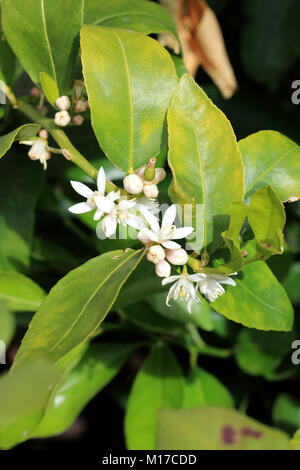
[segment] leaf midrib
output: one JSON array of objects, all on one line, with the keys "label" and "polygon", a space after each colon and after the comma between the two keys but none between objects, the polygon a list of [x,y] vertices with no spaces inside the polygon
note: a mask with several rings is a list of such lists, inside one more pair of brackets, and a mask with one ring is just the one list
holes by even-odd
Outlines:
[{"label": "leaf midrib", "polygon": [[157,21],[158,21],[164,25],[165,25],[165,22],[159,18],[158,18],[154,15],[148,13],[136,11],[132,11],[128,12],[122,12],[109,15],[108,15],[97,20],[90,24],[93,25],[99,25],[103,23],[107,20],[117,17],[132,15],[147,16],[151,18],[153,18]]},{"label": "leaf midrib", "polygon": [[206,201],[207,199],[206,194],[206,190],[204,176],[204,172],[201,158],[201,154],[199,144],[197,133],[196,129],[194,116],[192,116],[193,129],[195,137],[196,143],[197,152],[197,156],[199,164],[200,176],[203,195],[204,217],[204,230],[203,228],[204,237],[203,242],[204,252],[206,252],[207,230],[207,205]]},{"label": "leaf midrib", "polygon": [[44,0],[41,0],[41,9],[43,26],[46,42],[48,50],[49,56],[50,61],[53,74],[53,77],[56,83],[57,83],[56,69],[55,68],[54,59],[52,53],[47,29],[45,11]]}]

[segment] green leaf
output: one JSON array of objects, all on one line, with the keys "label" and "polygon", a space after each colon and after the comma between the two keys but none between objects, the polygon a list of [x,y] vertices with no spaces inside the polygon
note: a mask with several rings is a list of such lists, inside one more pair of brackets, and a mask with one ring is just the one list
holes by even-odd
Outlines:
[{"label": "green leaf", "polygon": [[26,71],[35,83],[40,84],[40,73],[44,72],[56,82],[60,95],[66,94],[72,86],[74,65],[76,61],[79,50],[78,34],[82,25],[83,9],[83,0],[69,0],[67,5],[59,0],[2,0],[2,21],[4,32],[12,48]]},{"label": "green leaf", "polygon": [[[5,356],[7,347],[10,343],[15,333],[16,323],[14,315],[8,310],[6,303],[2,301],[0,296],[0,365],[1,363],[1,357]],[[4,346],[4,351],[3,349]]]},{"label": "green leaf", "polygon": [[286,291],[290,299],[293,304],[300,304],[300,293],[299,289],[300,281],[300,262],[294,262],[287,271],[283,280],[282,279],[282,284]]},{"label": "green leaf", "polygon": [[187,379],[185,386],[182,408],[192,408],[200,406],[215,406],[233,408],[234,406],[233,400],[229,392],[225,387],[215,376],[200,368],[197,367],[192,369]]},{"label": "green leaf", "polygon": [[61,373],[52,366],[44,362],[39,361],[25,366],[14,372],[1,377],[0,380],[0,392],[1,396],[0,407],[0,448],[5,449],[10,448],[28,438],[38,423],[51,393],[52,388]]},{"label": "green leaf", "polygon": [[84,23],[89,24],[121,28],[132,30],[146,34],[168,32],[172,33],[179,42],[175,26],[168,12],[161,6],[152,2],[140,0],[100,0],[85,0],[84,11]]},{"label": "green leaf", "polygon": [[267,259],[274,254],[282,254],[283,250],[283,239],[284,241],[283,230],[286,219],[284,207],[275,193],[270,186],[260,189],[251,197],[250,206],[248,212],[248,220],[254,233],[256,241],[256,248],[257,252],[253,259]]},{"label": "green leaf", "polygon": [[297,144],[278,132],[274,131],[261,131],[247,137],[239,142],[239,146],[245,166],[245,178],[246,200],[256,191],[260,188],[269,184],[283,202],[295,197],[300,199],[300,148]]},{"label": "green leaf", "polygon": [[40,76],[40,81],[42,89],[43,92],[50,104],[54,107],[56,106],[56,100],[60,95],[58,87],[56,81],[52,78],[46,73],[41,71]]},{"label": "green leaf", "polygon": [[292,449],[293,450],[300,450],[300,429],[298,430],[297,430],[293,437],[294,438],[290,440],[290,446]]},{"label": "green leaf", "polygon": [[185,74],[181,79],[172,99],[168,114],[169,140],[169,162],[173,175],[173,180],[169,193],[173,202],[191,206],[185,208],[185,221],[187,225],[193,224],[196,232],[196,239],[190,243],[194,249],[212,252],[216,250],[221,242],[221,233],[227,229],[232,202],[242,200],[244,195],[243,168],[242,161],[231,125],[222,112],[213,104],[200,87],[196,84],[191,76]]},{"label": "green leaf", "polygon": [[0,269],[13,270],[27,270],[30,260],[30,247],[32,239],[34,222],[34,210],[44,182],[44,173],[40,165],[33,162],[29,159],[27,155],[18,155],[10,153],[9,157],[0,161],[0,198],[1,202],[0,211]]},{"label": "green leaf", "polygon": [[0,300],[5,301],[9,308],[13,311],[36,311],[39,307],[46,294],[37,284],[27,277],[20,273],[12,271],[7,271],[0,269]]},{"label": "green leaf", "polygon": [[107,343],[91,345],[78,364],[65,378],[60,384],[58,388],[52,396],[47,408],[46,412],[40,424],[34,433],[34,437],[46,437],[58,434],[67,429],[75,420],[89,401],[107,385],[117,374],[134,348],[134,344],[118,343]]},{"label": "green leaf", "polygon": [[[9,86],[12,84],[14,76],[16,61],[15,57],[6,39],[3,35],[1,24],[0,25],[0,80],[4,82],[5,84]],[[1,11],[0,13],[0,23],[1,21]]]},{"label": "green leaf", "polygon": [[234,410],[211,407],[203,407],[199,408],[174,410],[163,410],[158,413],[157,449],[182,450],[289,450],[289,436],[283,432],[273,428],[264,425]]},{"label": "green leaf", "polygon": [[293,323],[293,309],[285,291],[266,264],[262,260],[246,265],[239,276],[234,278],[238,286],[226,286],[226,293],[217,299],[213,305],[214,309],[226,317],[245,326],[262,330],[291,331]]},{"label": "green leaf", "polygon": [[26,334],[13,365],[18,366],[23,363],[38,357],[43,356],[56,361],[90,337],[99,326],[111,308],[123,284],[140,261],[144,254],[143,250],[136,251],[130,250],[123,252],[121,250],[107,253],[92,259],[83,265],[69,273],[54,286],[34,317]]},{"label": "green leaf", "polygon": [[275,425],[280,427],[290,432],[295,432],[300,426],[300,402],[295,400],[294,398],[286,394],[279,394],[276,399],[272,412],[272,418]]},{"label": "green leaf", "polygon": [[167,109],[170,103],[171,97],[177,82],[175,67],[167,51],[156,41],[139,33],[124,30],[92,26],[84,26],[82,30],[82,50],[83,70],[90,103],[93,128],[101,147],[111,161],[117,166],[125,171],[138,168],[148,162],[150,158],[157,156],[162,146],[162,137]]},{"label": "green leaf", "polygon": [[180,407],[183,396],[183,380],[180,368],[170,349],[164,346],[160,346],[153,349],[140,370],[133,384],[126,410],[125,421],[125,432],[127,447],[130,450],[153,450],[155,446],[156,422],[156,414],[158,409],[163,408],[176,408]]},{"label": "green leaf", "polygon": [[235,350],[235,355],[238,366],[246,373],[255,376],[262,376],[268,379],[272,379],[275,371],[281,364],[285,356],[289,354],[291,350],[291,345],[294,338],[294,333],[261,332],[247,329],[242,329],[238,335]]},{"label": "green leaf", "polygon": [[4,156],[8,151],[11,147],[13,145],[14,141],[27,140],[32,137],[36,135],[39,130],[40,130],[41,126],[37,124],[26,124],[19,127],[13,131],[8,134],[0,136],[0,158]]},{"label": "green leaf", "polygon": [[230,251],[231,257],[229,262],[222,266],[218,266],[223,272],[229,274],[239,271],[243,266],[244,262],[243,257],[240,246],[240,234],[248,212],[248,208],[245,203],[241,202],[233,202],[232,206],[229,229],[221,234],[226,244]]}]

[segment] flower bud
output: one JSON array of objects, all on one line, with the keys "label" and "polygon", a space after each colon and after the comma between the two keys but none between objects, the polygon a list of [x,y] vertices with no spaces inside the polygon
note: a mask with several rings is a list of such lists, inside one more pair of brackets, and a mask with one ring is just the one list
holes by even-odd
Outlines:
[{"label": "flower bud", "polygon": [[151,263],[157,264],[165,258],[165,252],[163,248],[159,245],[154,245],[149,248],[147,255],[147,257],[148,261],[153,262]]},{"label": "flower bud", "polygon": [[138,234],[138,238],[141,243],[145,245],[152,243],[152,240],[149,238],[147,229],[142,229]]},{"label": "flower bud", "polygon": [[80,100],[76,103],[75,110],[78,114],[79,113],[85,112],[87,108],[86,106],[86,102],[85,102],[81,100]]},{"label": "flower bud", "polygon": [[35,98],[40,96],[41,94],[40,90],[36,87],[34,87],[30,90],[30,94],[32,97],[36,97]]},{"label": "flower bud", "polygon": [[141,178],[135,174],[130,174],[124,178],[123,183],[125,189],[128,193],[133,194],[138,194],[142,192],[143,188],[143,182]]},{"label": "flower bud", "polygon": [[158,184],[165,179],[166,175],[166,171],[162,168],[156,168],[155,172],[155,176],[152,183],[154,184]]},{"label": "flower bud", "polygon": [[58,109],[62,111],[66,111],[67,110],[71,107],[71,103],[69,97],[67,96],[62,96],[58,98],[57,98],[55,103]]},{"label": "flower bud", "polygon": [[83,124],[84,120],[83,116],[79,115],[77,115],[73,117],[72,121],[73,125],[77,126],[81,126]]},{"label": "flower bud", "polygon": [[171,273],[171,267],[169,263],[165,260],[163,260],[158,263],[158,264],[155,265],[155,269],[156,273],[159,277],[169,277]]},{"label": "flower bud", "polygon": [[187,263],[188,259],[188,255],[186,251],[184,249],[180,248],[181,249],[168,249],[166,252],[166,258],[171,264],[176,265],[184,265]]},{"label": "flower bud", "polygon": [[49,139],[48,138],[48,132],[44,129],[42,129],[39,133],[39,137],[40,137],[45,140]]},{"label": "flower bud", "polygon": [[154,184],[145,184],[143,188],[144,195],[148,198],[155,198],[158,196],[159,190],[158,192],[158,187]]},{"label": "flower bud", "polygon": [[71,119],[71,118],[68,112],[66,111],[60,111],[55,114],[55,118],[54,121],[56,125],[64,127],[68,125],[70,123]]}]

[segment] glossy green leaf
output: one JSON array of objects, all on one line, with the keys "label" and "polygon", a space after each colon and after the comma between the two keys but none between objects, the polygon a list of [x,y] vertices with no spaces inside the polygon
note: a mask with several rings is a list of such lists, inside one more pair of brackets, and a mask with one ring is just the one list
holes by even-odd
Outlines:
[{"label": "glossy green leaf", "polygon": [[274,131],[261,131],[247,137],[239,142],[239,146],[242,156],[245,168],[245,190],[247,199],[258,189],[269,184],[278,195],[281,201],[287,201],[292,198],[300,198],[300,147],[294,142],[278,132]]},{"label": "glossy green leaf", "polygon": [[293,437],[294,438],[290,440],[290,446],[292,450],[300,450],[300,429],[298,430],[297,430]]},{"label": "glossy green leaf", "polygon": [[280,427],[290,432],[295,432],[300,426],[300,402],[296,400],[292,397],[286,394],[281,394],[277,396],[277,397],[273,407],[272,414],[273,421],[275,425]]},{"label": "glossy green leaf", "polygon": [[46,412],[40,424],[34,433],[34,437],[46,437],[58,434],[67,429],[75,420],[87,403],[115,377],[123,365],[134,348],[134,344],[130,344],[114,342],[115,343],[107,343],[91,345],[78,364],[65,378],[52,396],[47,408]]},{"label": "glossy green leaf", "polygon": [[191,370],[186,382],[184,392],[184,398],[182,408],[194,408],[200,406],[217,406],[227,408],[233,408],[234,406],[233,400],[229,392],[223,384],[213,375],[203,369],[196,367]]},{"label": "glossy green leaf", "polygon": [[19,443],[29,438],[39,421],[43,413],[43,409],[48,401],[53,385],[59,377],[61,373],[52,366],[44,362],[39,361],[29,364],[13,373],[7,374],[0,378],[0,392],[1,396],[0,407],[0,448],[5,449],[10,448]]},{"label": "glossy green leaf", "polygon": [[255,376],[262,376],[266,378],[272,378],[275,371],[280,365],[285,357],[291,352],[291,347],[294,337],[294,333],[263,332],[247,329],[242,329],[237,337],[237,342],[234,350],[237,363],[240,368],[246,373]]},{"label": "glossy green leaf", "polygon": [[140,33],[117,29],[93,26],[84,26],[82,30],[81,43],[82,50],[83,70],[90,103],[93,128],[101,147],[111,161],[122,170],[137,169],[159,153],[162,145],[162,137],[167,109],[170,103],[171,97],[177,83],[177,77],[174,65],[167,51],[156,41]]},{"label": "glossy green leaf", "polygon": [[[0,23],[0,79],[4,83],[9,86],[12,84],[15,70],[16,60],[14,55],[6,39],[3,34],[2,28]],[[1,23],[1,10],[0,12],[0,21]]]},{"label": "glossy green leaf", "polygon": [[2,21],[4,32],[12,48],[26,71],[35,83],[40,84],[40,73],[44,72],[56,82],[61,95],[66,94],[72,85],[74,65],[79,51],[78,35],[82,25],[83,9],[83,0],[68,0],[67,4],[59,0],[3,0],[2,5]]},{"label": "glossy green leaf", "polygon": [[261,330],[290,331],[292,327],[294,315],[292,306],[285,291],[266,264],[262,261],[258,261],[245,266],[240,275],[235,277],[236,287],[230,286],[226,286],[226,292],[213,303],[214,309],[226,317],[245,326]]},{"label": "glossy green leaf", "polygon": [[56,81],[47,74],[45,72],[41,72],[40,75],[40,81],[42,89],[43,92],[50,104],[54,107],[56,106],[55,101],[56,103],[56,100],[60,95],[58,87]]},{"label": "glossy green leaf", "polygon": [[299,288],[300,282],[300,262],[294,262],[285,273],[284,279],[282,280],[282,284],[286,291],[290,299],[293,304],[300,304],[300,292]]},{"label": "glossy green leaf", "polygon": [[13,311],[36,311],[39,307],[46,294],[37,284],[27,277],[20,273],[12,271],[7,271],[0,269],[0,299],[6,302],[9,308]]},{"label": "glossy green leaf", "polygon": [[1,202],[0,211],[0,269],[24,271],[28,268],[30,260],[30,247],[32,240],[34,221],[34,212],[37,201],[41,191],[45,176],[42,167],[37,162],[33,162],[28,158],[25,147],[24,155],[15,154],[11,152],[8,157],[0,161],[0,198]]},{"label": "glossy green leaf", "polygon": [[267,187],[257,190],[251,199],[248,214],[248,220],[254,233],[256,241],[256,248],[257,252],[253,259],[267,259],[274,254],[281,254],[283,251],[283,230],[286,219],[284,207],[277,195],[269,185]]},{"label": "glossy green leaf", "polygon": [[133,384],[126,410],[125,421],[125,432],[127,447],[130,450],[153,450],[155,446],[156,422],[156,414],[158,409],[163,408],[176,408],[180,407],[183,396],[183,379],[180,368],[170,349],[164,346],[160,346],[153,349],[140,370]]},{"label": "glossy green leaf", "polygon": [[204,298],[201,303],[195,303],[192,305],[191,314],[187,313],[186,304],[179,299],[170,301],[170,306],[166,305],[167,290],[163,292],[152,295],[147,300],[157,313],[171,320],[185,324],[192,323],[201,328],[207,331],[213,331],[212,314],[212,310],[208,303]]},{"label": "glossy green leaf", "polygon": [[23,363],[36,357],[45,356],[55,362],[90,337],[99,326],[111,308],[123,284],[145,254],[143,250],[138,251],[130,250],[123,252],[121,250],[107,253],[92,259],[83,265],[72,271],[55,285],[32,320],[30,327],[24,338],[16,358],[14,365],[19,366]]},{"label": "glossy green leaf", "polygon": [[230,223],[228,230],[222,233],[222,236],[228,248],[229,248],[231,257],[228,263],[220,267],[224,273],[231,274],[231,273],[239,271],[243,266],[244,261],[240,246],[240,234],[244,223],[247,216],[248,209],[246,205],[242,202],[233,202],[232,205]]},{"label": "glossy green leaf", "polygon": [[84,11],[84,23],[89,24],[121,28],[132,30],[147,34],[156,33],[169,32],[178,38],[175,26],[168,12],[161,6],[152,2],[141,0],[85,0]]},{"label": "glossy green leaf", "polygon": [[157,449],[160,450],[166,449],[171,450],[289,450],[289,436],[283,432],[273,428],[264,425],[234,410],[212,407],[202,407],[200,408],[178,410],[163,410],[159,412],[158,418]]},{"label": "glossy green leaf", "polygon": [[[10,343],[15,333],[16,323],[14,315],[8,310],[6,303],[2,301],[2,300],[0,295],[0,365],[1,363],[1,358],[5,357],[6,353],[6,349]],[[2,350],[4,346],[4,351]]]},{"label": "glossy green leaf", "polygon": [[244,194],[243,167],[235,136],[230,123],[221,111],[213,104],[200,87],[196,84],[191,76],[185,74],[181,79],[172,99],[168,114],[169,142],[169,162],[173,175],[173,181],[169,191],[172,201],[183,205],[190,205],[192,211],[185,207],[185,223],[193,223],[196,233],[196,238],[192,242],[193,249],[203,249],[211,253],[221,244],[221,233],[227,229],[232,202],[242,200]]},{"label": "glossy green leaf", "polygon": [[16,140],[18,141],[23,140],[27,140],[32,137],[36,135],[39,130],[40,130],[41,126],[37,124],[26,124],[19,127],[13,131],[8,134],[0,136],[0,158],[4,156],[8,151]]}]

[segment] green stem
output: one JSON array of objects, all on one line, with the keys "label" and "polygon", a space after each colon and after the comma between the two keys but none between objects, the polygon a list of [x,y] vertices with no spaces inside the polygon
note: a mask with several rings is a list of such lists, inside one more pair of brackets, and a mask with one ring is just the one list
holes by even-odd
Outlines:
[{"label": "green stem", "polygon": [[[20,99],[17,103],[17,108],[30,119],[35,122],[39,124],[50,133],[50,134],[62,150],[67,150],[70,156],[70,161],[71,161],[80,168],[92,179],[96,182],[97,180],[98,170],[92,165],[89,162],[73,145],[70,141],[65,132],[55,126],[54,121],[51,119],[43,116],[34,108],[28,103]],[[106,191],[109,192],[118,189],[116,185],[107,180],[106,185]]]}]

